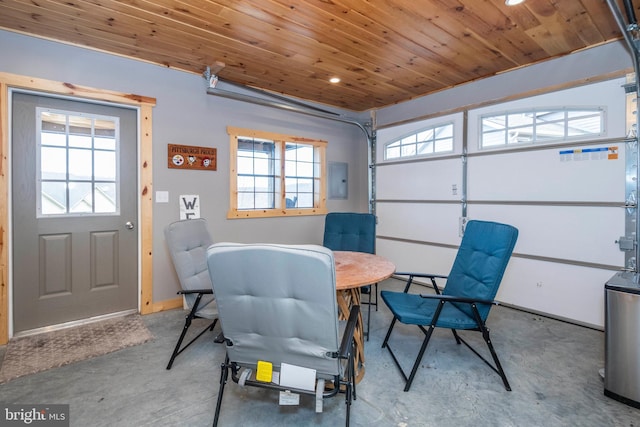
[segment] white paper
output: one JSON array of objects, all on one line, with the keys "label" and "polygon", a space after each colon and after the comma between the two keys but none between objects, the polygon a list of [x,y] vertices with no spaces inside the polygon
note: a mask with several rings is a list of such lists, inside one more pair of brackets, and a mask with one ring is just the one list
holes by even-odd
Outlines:
[{"label": "white paper", "polygon": [[294,388],[311,391],[315,391],[316,370],[289,364],[283,363],[282,362],[280,372],[280,386]]},{"label": "white paper", "polygon": [[286,406],[292,406],[299,405],[300,398],[300,394],[293,393],[286,391],[282,391],[280,392],[279,401],[279,405]]}]

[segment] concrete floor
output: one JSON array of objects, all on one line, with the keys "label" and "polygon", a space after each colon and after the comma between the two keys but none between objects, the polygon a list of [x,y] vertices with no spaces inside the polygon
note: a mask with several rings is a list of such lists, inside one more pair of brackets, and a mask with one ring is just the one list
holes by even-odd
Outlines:
[{"label": "concrete floor", "polygon": [[[457,346],[449,331],[437,331],[434,335],[410,391],[403,393],[403,382],[387,351],[379,348],[392,316],[382,301],[379,311],[372,314],[371,339],[365,345],[366,375],[357,388],[358,398],[352,405],[351,426],[389,426],[405,427],[412,426],[640,426],[640,411],[603,396],[603,382],[597,371],[604,367],[604,336],[602,332],[503,307],[494,307],[487,322],[492,331],[492,339],[514,391],[507,392],[498,376],[464,346]],[[70,404],[71,426],[209,426],[212,422],[219,382],[220,365],[224,357],[224,347],[212,342],[219,329],[202,337],[178,358],[170,372],[165,367],[182,325],[185,312],[174,310],[143,317],[155,338],[152,342],[45,372],[17,379],[0,386],[0,402],[31,404]],[[344,425],[345,409],[343,395],[325,401],[325,413],[315,414],[312,400],[303,398],[299,407],[282,409],[277,403],[277,393],[255,389],[243,389],[231,382],[226,386],[220,422],[220,426],[313,426]],[[423,334],[416,328],[402,327],[391,337],[399,356],[406,355],[405,363],[410,364],[417,352]],[[485,348],[478,333],[462,334],[482,352]],[[401,282],[391,279],[380,284],[380,289],[401,289]]]}]

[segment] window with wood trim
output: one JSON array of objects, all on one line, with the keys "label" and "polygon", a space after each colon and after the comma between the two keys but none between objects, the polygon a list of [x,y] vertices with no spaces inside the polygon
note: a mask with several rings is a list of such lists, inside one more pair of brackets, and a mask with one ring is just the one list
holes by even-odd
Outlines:
[{"label": "window with wood trim", "polygon": [[230,206],[227,218],[242,218],[326,214],[326,141],[240,128],[227,127],[230,138]]}]

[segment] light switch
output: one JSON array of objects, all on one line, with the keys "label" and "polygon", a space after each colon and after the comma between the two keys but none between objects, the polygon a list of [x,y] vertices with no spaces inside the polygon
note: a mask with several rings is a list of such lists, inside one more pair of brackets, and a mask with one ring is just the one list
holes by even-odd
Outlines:
[{"label": "light switch", "polygon": [[168,191],[156,191],[155,199],[156,203],[168,203],[169,201],[169,195]]}]

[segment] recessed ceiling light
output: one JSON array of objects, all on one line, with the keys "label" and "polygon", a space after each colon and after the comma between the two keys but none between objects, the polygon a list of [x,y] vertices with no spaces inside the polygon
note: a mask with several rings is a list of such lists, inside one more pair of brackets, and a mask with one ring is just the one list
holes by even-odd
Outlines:
[{"label": "recessed ceiling light", "polygon": [[505,0],[505,4],[508,6],[513,6],[524,2],[524,0]]},{"label": "recessed ceiling light", "polygon": [[333,77],[329,79],[330,83],[331,83],[335,84],[340,82],[340,78],[336,77]]}]

